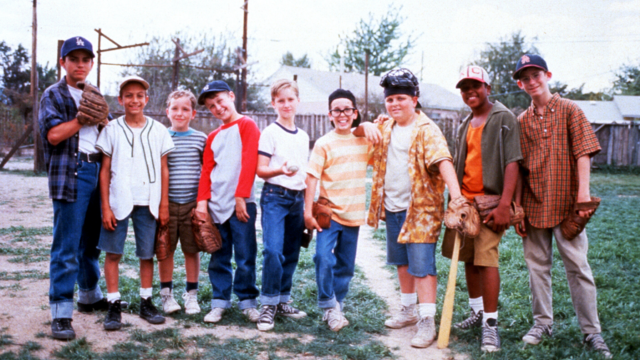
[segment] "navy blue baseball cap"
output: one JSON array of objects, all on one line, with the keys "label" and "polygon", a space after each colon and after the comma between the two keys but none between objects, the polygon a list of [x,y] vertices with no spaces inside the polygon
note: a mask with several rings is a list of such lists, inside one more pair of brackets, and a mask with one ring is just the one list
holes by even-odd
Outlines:
[{"label": "navy blue baseball cap", "polygon": [[207,84],[202,90],[198,98],[198,105],[204,105],[204,101],[207,94],[225,91],[231,92],[232,91],[228,84],[221,80],[216,80]]},{"label": "navy blue baseball cap", "polygon": [[86,39],[82,37],[78,36],[79,37],[73,37],[65,41],[62,46],[61,51],[61,58],[63,58],[73,51],[78,50],[85,50],[90,54],[92,58],[95,57],[93,50],[92,44]]},{"label": "navy blue baseball cap", "polygon": [[533,54],[525,54],[518,60],[515,71],[512,76],[514,80],[518,80],[520,75],[521,71],[527,68],[532,67],[540,68],[546,72],[548,72],[548,68],[545,60],[541,56]]}]

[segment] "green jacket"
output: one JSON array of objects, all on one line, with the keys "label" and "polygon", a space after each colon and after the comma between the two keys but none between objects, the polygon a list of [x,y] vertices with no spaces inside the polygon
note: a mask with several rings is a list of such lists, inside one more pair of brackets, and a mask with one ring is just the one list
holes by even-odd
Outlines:
[{"label": "green jacket", "polygon": [[[514,114],[501,103],[496,100],[487,118],[481,137],[482,169],[484,192],[488,195],[498,195],[502,193],[504,185],[504,174],[507,164],[523,159],[520,142],[520,132],[519,125]],[[462,187],[467,151],[467,129],[474,114],[470,114],[463,122],[459,128],[456,140],[454,163],[459,184]]]}]

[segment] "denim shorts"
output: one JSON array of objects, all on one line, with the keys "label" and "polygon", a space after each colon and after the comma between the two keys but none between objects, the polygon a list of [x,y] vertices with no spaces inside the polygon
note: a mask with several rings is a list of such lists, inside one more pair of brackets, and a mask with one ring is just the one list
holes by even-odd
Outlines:
[{"label": "denim shorts", "polygon": [[406,211],[396,212],[385,211],[386,221],[387,247],[387,264],[397,266],[408,265],[408,273],[413,276],[422,278],[428,275],[437,276],[435,253],[436,243],[411,243],[401,244],[397,242],[398,236],[405,220],[406,215]]},{"label": "denim shorts", "polygon": [[123,254],[126,240],[129,221],[130,217],[132,219],[135,237],[136,249],[136,256],[141,259],[152,259],[154,255],[155,236],[156,228],[156,220],[150,211],[148,206],[134,206],[132,211],[124,220],[118,220],[114,231],[108,231],[103,226],[101,227],[100,238],[98,246],[99,249],[108,253],[119,254]]}]

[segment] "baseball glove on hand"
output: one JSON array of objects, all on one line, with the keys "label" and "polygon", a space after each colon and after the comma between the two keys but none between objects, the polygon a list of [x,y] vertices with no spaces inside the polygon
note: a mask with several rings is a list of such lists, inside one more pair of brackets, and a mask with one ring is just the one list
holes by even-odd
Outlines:
[{"label": "baseball glove on hand", "polygon": [[[483,220],[499,205],[501,197],[500,195],[480,195],[474,197],[474,206],[477,210],[480,216],[481,220]],[[523,208],[519,205],[512,201],[510,208],[510,218],[509,225],[515,225],[520,223],[524,219],[525,215]],[[487,223],[488,227],[492,227],[493,221],[492,220]]]},{"label": "baseball glove on hand", "polygon": [[192,211],[191,216],[193,233],[195,242],[200,250],[209,253],[213,253],[219,250],[222,246],[222,238],[217,228],[213,222],[209,213],[198,212],[195,208]]},{"label": "baseball glove on hand", "polygon": [[[601,199],[597,197],[591,197],[591,201],[576,203],[571,213],[562,222],[560,226],[563,237],[567,240],[572,240],[576,237],[583,231],[591,217],[594,215],[600,203]],[[588,217],[583,217],[579,215],[579,211],[587,211],[590,210],[594,210]]]},{"label": "baseball glove on hand", "polygon": [[103,96],[97,88],[85,82],[78,82],[77,85],[79,89],[83,90],[82,97],[80,101],[80,105],[78,109],[78,113],[76,117],[78,121],[81,125],[87,125],[91,126],[100,124],[105,125],[108,123],[109,108],[107,103]]},{"label": "baseball glove on hand", "polygon": [[475,238],[479,233],[481,224],[479,214],[473,206],[472,203],[463,196],[461,196],[449,202],[447,210],[445,211],[444,220],[446,227],[456,230],[462,235],[468,238]]}]

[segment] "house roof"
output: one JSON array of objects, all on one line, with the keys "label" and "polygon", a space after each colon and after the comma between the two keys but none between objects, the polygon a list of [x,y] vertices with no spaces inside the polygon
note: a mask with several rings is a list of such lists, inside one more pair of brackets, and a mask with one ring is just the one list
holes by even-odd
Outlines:
[{"label": "house roof", "polygon": [[615,95],[613,102],[615,102],[620,112],[624,118],[631,118],[640,119],[640,96],[631,96]]},{"label": "house roof", "polygon": [[[317,70],[287,66],[283,66],[265,80],[265,84],[270,84],[276,80],[285,78],[292,79],[296,74],[300,95],[300,103],[298,107],[298,113],[326,113],[328,109],[328,96],[339,87],[352,91],[356,97],[362,99],[364,95],[364,75],[356,73],[343,73]],[[436,84],[424,83],[420,85],[421,96],[420,103],[426,108],[457,111],[463,109],[465,105],[460,96],[453,93]],[[368,75],[368,87],[369,97],[382,96],[382,89],[379,84],[380,76]],[[269,88],[265,87],[264,93],[266,99],[270,99]]]},{"label": "house roof", "polygon": [[604,124],[625,123],[625,121],[617,106],[614,101],[574,101],[582,110],[584,112],[587,119],[590,123],[599,124]]}]

